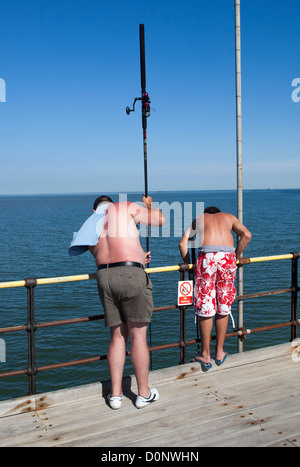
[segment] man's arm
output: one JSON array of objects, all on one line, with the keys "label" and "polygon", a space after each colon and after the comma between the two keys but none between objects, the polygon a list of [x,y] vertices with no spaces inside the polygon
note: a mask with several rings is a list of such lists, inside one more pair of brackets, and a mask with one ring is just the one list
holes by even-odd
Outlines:
[{"label": "man's arm", "polygon": [[188,244],[189,241],[194,239],[196,235],[196,220],[194,220],[190,227],[187,230],[180,241],[179,246],[180,252],[183,260],[186,264],[190,264],[190,257],[189,253]]},{"label": "man's arm", "polygon": [[148,196],[147,198],[144,194],[143,199],[144,208],[135,203],[130,203],[129,211],[134,220],[136,224],[140,223],[145,225],[162,226],[165,222],[165,218],[163,215],[161,210],[152,206],[152,198]]},{"label": "man's arm", "polygon": [[233,215],[233,221],[232,230],[240,237],[237,245],[236,252],[236,259],[240,259],[239,258],[242,253],[246,248],[248,245],[250,241],[252,236],[250,231],[235,217]]}]

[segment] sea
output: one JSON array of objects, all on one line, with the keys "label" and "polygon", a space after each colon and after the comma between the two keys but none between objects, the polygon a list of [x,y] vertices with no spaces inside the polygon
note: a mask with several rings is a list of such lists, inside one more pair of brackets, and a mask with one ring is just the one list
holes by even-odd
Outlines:
[{"label": "sea", "polygon": [[[30,277],[47,278],[96,273],[94,259],[89,252],[77,257],[69,257],[68,250],[73,234],[92,213],[93,202],[100,193],[66,194],[0,196],[1,233],[0,238],[1,257],[0,266],[0,282],[17,281]],[[243,255],[251,258],[286,254],[300,250],[300,221],[299,217],[300,189],[268,189],[264,190],[243,190],[243,222],[252,233],[252,240]],[[157,206],[170,206],[170,233],[150,232],[149,243],[151,254],[150,268],[176,265],[182,261],[179,250],[179,242],[186,226],[203,202],[205,207],[214,205],[237,216],[237,191],[227,191],[162,191],[150,193]],[[98,356],[106,355],[111,332],[100,319],[76,324],[41,328],[36,331],[36,363],[37,367]],[[93,316],[104,313],[99,299],[95,280],[35,286],[34,293],[35,317],[37,323]],[[37,377],[37,392],[42,393],[106,380],[110,378],[106,359],[92,363],[38,372]],[[291,259],[251,264],[244,266],[244,294],[282,289],[291,286]],[[291,299],[290,294],[285,294],[244,300],[244,327],[249,329],[290,321]],[[0,334],[0,373],[24,369],[28,366],[27,347],[27,331]],[[27,291],[25,287],[0,289],[0,328],[23,325],[27,323]],[[176,309],[154,313],[149,334],[149,345],[156,346],[180,341],[180,311]],[[154,307],[177,304],[179,271],[152,274]],[[243,351],[290,342],[290,327],[247,335],[243,345]],[[22,375],[0,379],[0,401],[28,394],[28,375]],[[180,364],[179,348],[151,352],[151,371]],[[193,306],[186,311],[187,340],[195,339],[197,335]],[[132,192],[128,193],[106,193],[115,201],[126,198],[130,201],[141,202],[142,193]],[[239,351],[237,337],[226,339],[225,349],[230,355]],[[198,343],[187,347],[186,354],[187,363],[199,350]],[[129,356],[125,365],[124,376],[134,374]],[[141,242],[145,252],[147,247],[145,232],[141,232]],[[232,310],[234,318],[237,323],[238,306],[236,301]],[[177,221],[182,206],[182,220]],[[229,321],[228,333],[232,331],[232,325]]]}]

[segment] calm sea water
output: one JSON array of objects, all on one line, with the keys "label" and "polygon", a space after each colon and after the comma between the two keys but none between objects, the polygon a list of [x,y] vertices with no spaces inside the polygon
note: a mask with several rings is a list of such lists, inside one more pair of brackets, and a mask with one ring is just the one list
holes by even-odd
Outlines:
[{"label": "calm sea water", "polygon": [[[93,258],[89,253],[73,258],[68,257],[68,248],[73,234],[91,213],[93,202],[97,194],[76,194],[72,195],[3,196],[0,199],[1,241],[0,282],[22,280],[28,277],[44,278],[92,273],[96,270]],[[298,213],[300,197],[300,190],[244,190],[244,223],[252,233],[252,240],[244,255],[252,257],[284,254],[300,250],[299,232],[300,224]],[[110,333],[102,321],[40,329],[36,333],[36,356],[37,366],[64,362],[106,354]],[[99,300],[95,281],[85,281],[35,287],[35,303],[36,319],[37,323],[102,314],[103,310]],[[96,363],[40,372],[37,376],[37,392],[44,392],[109,379],[107,364],[105,360]],[[291,260],[283,260],[244,266],[244,293],[264,291],[291,286]],[[244,301],[244,327],[252,328],[290,320],[290,295],[273,296]],[[216,205],[222,210],[237,214],[236,191],[151,192],[154,202],[171,202],[190,203],[195,213],[196,202],[204,202],[205,206]],[[26,289],[22,288],[0,289],[1,305],[0,314],[1,322],[0,327],[5,327],[25,324],[27,320],[27,306]],[[27,367],[27,333],[22,332],[1,334],[6,350],[6,362],[0,362],[0,373]],[[179,341],[179,310],[154,313],[151,328],[152,346]],[[152,256],[151,267],[174,265],[181,261],[178,245],[180,237],[170,237],[149,238]],[[155,306],[176,304],[178,271],[161,274],[152,274],[154,301]],[[290,338],[290,328],[249,335],[244,344],[245,350],[287,342]],[[0,379],[0,400],[26,395],[28,391],[27,375]],[[179,349],[172,349],[152,353],[152,370],[179,364]],[[187,340],[196,338],[193,308],[187,311]],[[230,353],[237,353],[237,340],[233,338],[226,341],[226,350]],[[197,353],[197,344],[187,348],[187,361]],[[142,195],[130,192],[128,200],[139,201]],[[125,368],[125,376],[133,373],[129,358]],[[237,304],[233,305],[233,315],[237,318]],[[119,199],[119,194],[110,194],[115,201]],[[142,244],[146,249],[146,239],[142,238]]]}]

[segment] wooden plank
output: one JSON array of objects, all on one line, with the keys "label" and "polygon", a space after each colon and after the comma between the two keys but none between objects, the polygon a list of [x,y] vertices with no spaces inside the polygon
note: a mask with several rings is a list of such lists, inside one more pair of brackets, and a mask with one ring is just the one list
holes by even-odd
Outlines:
[{"label": "wooden plank", "polygon": [[8,440],[13,438],[16,436],[21,436],[25,433],[39,432],[44,430],[44,426],[42,422],[38,416],[33,412],[30,413],[18,414],[18,416],[10,417],[5,418],[0,420],[0,443],[2,442],[7,443]]},{"label": "wooden plank", "polygon": [[[242,419],[250,415],[250,421],[252,421],[253,412],[249,413],[249,406],[242,405],[243,400],[242,396],[231,405],[227,401],[226,405],[222,403],[223,401],[214,394],[206,394],[207,399],[200,401],[201,395],[195,402],[195,395],[189,394],[189,398],[181,399],[179,405],[177,400],[167,408],[169,410],[164,410],[163,427],[167,429],[167,433],[177,425],[181,426],[193,422],[195,416],[197,421],[204,419],[206,421],[211,417],[224,417],[227,413],[240,414]],[[125,420],[120,417],[120,411],[118,412],[119,416],[118,422],[121,429],[120,433],[115,431],[113,434],[108,431],[114,428],[114,424],[105,423],[106,429],[102,431],[101,440],[97,434],[94,439],[98,438],[99,445],[104,445],[105,436],[104,431],[108,432],[107,434],[109,442],[111,442],[111,438],[115,438],[120,444],[124,429],[123,423],[130,428],[130,433],[129,437],[131,440],[132,430],[132,425],[138,430],[137,437],[144,433],[145,428],[138,424],[137,418],[131,415],[132,424],[127,421],[129,414],[128,410],[126,410]],[[147,424],[146,429],[147,433],[157,432],[157,426],[153,427],[153,421],[155,425],[157,421],[156,412],[151,410],[147,419],[143,419],[143,424]],[[83,444],[89,444],[85,440],[81,440]],[[200,415],[195,411],[200,408]],[[255,403],[259,399],[254,396]],[[160,408],[157,404],[157,408],[160,412]],[[212,407],[213,403],[217,407]],[[161,431],[158,436],[162,436]],[[157,422],[162,425],[161,421]],[[92,443],[96,441],[91,440]]]},{"label": "wooden plank", "polygon": [[139,435],[131,432],[134,436],[134,441],[123,443],[121,437],[119,445],[128,447],[133,446],[151,446],[164,447],[169,445],[170,439],[172,440],[172,446],[198,447],[205,446],[209,447],[214,446],[230,446],[234,447],[243,446],[267,446],[269,443],[287,438],[299,430],[300,401],[299,397],[294,411],[288,412],[284,410],[284,401],[279,408],[276,403],[268,406],[268,413],[273,415],[276,420],[269,421],[259,418],[261,414],[258,410],[252,409],[252,412],[247,412],[238,414],[234,413],[230,413],[226,415],[224,411],[219,411],[219,417],[209,411],[201,414],[198,419],[191,420],[191,424],[187,424],[185,429],[179,426],[173,425],[165,436],[162,432],[156,433],[152,429],[152,435],[146,436],[151,433],[151,426],[148,433]]},{"label": "wooden plank", "polygon": [[27,397],[22,397],[5,401],[0,402],[0,421],[2,417],[10,416],[22,413],[26,413],[35,410],[35,396],[25,396]]},{"label": "wooden plank", "polygon": [[[270,399],[270,382],[262,379],[262,383],[264,386],[262,390],[256,386],[256,392],[253,396],[253,401],[254,405],[258,401],[262,401],[262,394],[268,399]],[[289,394],[289,389],[293,389],[297,390],[298,388],[297,380],[294,380],[294,387],[292,388],[290,383],[286,381],[286,374],[282,379],[281,384],[286,383],[285,387],[281,387],[284,394]],[[274,397],[276,401],[280,396],[278,396],[278,389],[276,384],[273,389],[272,397]],[[218,392],[216,400],[220,400],[220,396],[221,397],[228,400],[228,395],[225,396],[219,392]],[[171,407],[171,411],[175,414],[175,418],[178,418],[178,413],[176,413],[176,405],[175,407]],[[190,422],[194,413],[193,409],[192,414],[188,413],[187,419],[189,423]],[[246,405],[248,409],[251,408],[251,403],[249,406],[249,396],[248,394]],[[242,395],[239,400],[233,401],[241,404],[242,400]],[[167,424],[166,412],[163,421],[165,426],[166,422]],[[115,434],[118,438],[118,442],[121,442],[120,437],[116,432]],[[168,425],[174,426],[174,420]],[[257,396],[257,392],[260,389],[259,399]],[[209,406],[211,416],[211,408],[213,407]],[[150,432],[152,431],[152,427],[150,427]],[[238,407],[242,408],[242,405],[238,406]],[[184,412],[186,407],[183,407]],[[216,395],[214,392],[214,398]],[[103,440],[102,438],[102,446],[103,444]],[[178,400],[175,402],[178,403]],[[228,407],[228,401],[227,405]],[[203,410],[202,413],[203,416]],[[161,432],[160,435],[161,438]]]},{"label": "wooden plank", "polygon": [[266,447],[300,447],[300,433],[297,433],[292,436],[292,437],[287,439],[283,438],[275,443],[268,444]]},{"label": "wooden plank", "polygon": [[[160,371],[150,374],[150,383],[158,387],[161,398],[152,406],[139,411],[134,407],[135,393],[135,380],[126,378],[126,391],[122,408],[118,411],[112,411],[106,404],[101,394],[107,390],[107,383],[85,386],[38,396],[27,405],[37,408],[36,412],[24,413],[0,418],[0,446],[164,446],[253,445],[274,445],[287,442],[288,445],[297,445],[299,438],[300,395],[299,378],[299,366],[291,360],[290,344],[268,350],[262,349],[261,353],[256,351],[230,357],[222,367],[214,367],[212,371],[204,374],[195,364],[189,364]],[[18,404],[15,400],[2,405],[2,414],[17,413]],[[23,398],[22,403],[29,399]]]},{"label": "wooden plank", "polygon": [[[211,445],[217,445],[220,447],[226,446],[233,447],[270,447],[273,445],[281,446],[285,441],[291,442],[287,438],[294,439],[293,434],[299,431],[299,412],[298,414],[290,416],[284,420],[280,420],[280,425],[278,425],[278,421],[263,425],[257,424],[253,426],[251,430],[242,434],[238,433],[234,436],[228,437],[226,433],[223,437],[216,440],[215,438],[211,439]],[[280,426],[280,429],[277,427]]]},{"label": "wooden plank", "polygon": [[[0,401],[0,417],[29,411],[46,407],[45,403],[49,406],[68,402],[101,394],[109,390],[109,382],[101,382],[88,385],[60,390],[34,396],[28,396],[5,401]],[[210,373],[222,371],[227,368],[240,367],[255,362],[272,359],[286,355],[291,355],[291,344],[284,344],[276,346],[268,347],[239,354],[232,355],[219,369],[213,362],[213,368]],[[181,377],[182,374],[193,376],[194,372],[201,371],[199,365],[191,364],[187,364],[150,372],[149,379],[149,384],[153,386],[159,383],[168,382]],[[124,387],[136,392],[136,382],[134,376],[124,378]]]},{"label": "wooden plank", "polygon": [[[196,371],[181,371],[174,375],[174,378],[172,382],[178,383],[187,382],[188,385],[190,381],[201,381],[201,384],[208,384],[211,382],[215,382],[215,384],[222,384],[227,385],[238,384],[242,381],[246,382],[248,381],[252,381],[254,375],[251,369],[251,365],[255,365],[255,379],[263,379],[269,376],[273,376],[274,374],[284,372],[285,374],[296,371],[297,365],[288,358],[283,357],[274,361],[274,360],[260,362],[259,365],[252,363],[245,366],[221,368],[216,372],[211,371],[204,373],[198,367]],[[160,387],[167,387],[171,381],[160,383]],[[226,380],[226,374],[228,374],[228,378]],[[182,368],[177,367],[179,371]],[[274,363],[276,366],[274,369]]]},{"label": "wooden plank", "polygon": [[[116,413],[106,406],[104,402],[92,408],[92,411],[87,409],[84,405],[80,406],[75,410],[74,406],[70,408],[69,416],[57,412],[58,408],[45,410],[45,416],[52,426],[41,438],[30,439],[31,445],[42,445],[46,443],[57,445],[69,442],[89,436],[94,436],[102,446],[103,437],[108,436],[108,440],[116,436],[115,430],[117,426],[120,431],[126,431],[126,428],[138,427],[141,431],[144,425],[157,420],[160,424],[161,411],[159,409],[139,411],[133,407],[131,401],[127,400],[127,405]],[[202,404],[206,404],[205,400]],[[56,413],[53,415],[54,409]]]}]

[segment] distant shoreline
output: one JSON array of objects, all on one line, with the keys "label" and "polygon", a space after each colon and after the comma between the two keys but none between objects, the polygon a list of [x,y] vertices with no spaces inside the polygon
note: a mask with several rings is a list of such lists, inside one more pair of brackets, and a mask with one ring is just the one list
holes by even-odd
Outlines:
[{"label": "distant shoreline", "polygon": [[[16,194],[0,194],[0,198],[3,197],[16,197],[45,196],[95,196],[99,195],[99,192],[71,192],[69,193],[30,193],[22,194],[24,193]],[[189,189],[187,190],[154,190],[150,191],[149,195],[153,194],[172,193],[189,193],[193,192],[204,193],[229,192],[237,192],[237,189],[231,189],[209,190],[195,190]],[[299,191],[300,187],[298,188],[253,188],[243,189],[243,192],[259,192],[264,191],[268,192],[289,191]],[[108,194],[117,194],[121,193],[132,194],[141,194],[143,190],[127,191],[119,191],[121,192],[113,191],[109,191],[103,190],[103,193]]]}]

